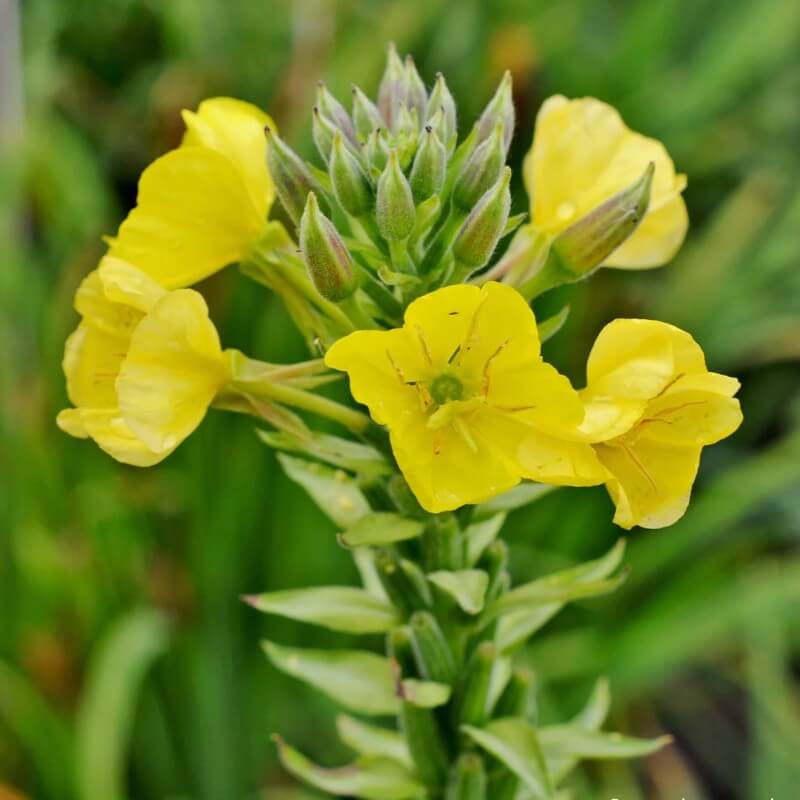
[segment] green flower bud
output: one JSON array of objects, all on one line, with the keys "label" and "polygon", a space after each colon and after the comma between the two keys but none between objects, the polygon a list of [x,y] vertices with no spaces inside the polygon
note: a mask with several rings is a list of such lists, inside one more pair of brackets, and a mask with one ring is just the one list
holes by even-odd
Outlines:
[{"label": "green flower bud", "polygon": [[377,128],[370,134],[365,146],[365,151],[366,159],[371,171],[379,175],[384,169],[389,160],[390,146],[388,132],[383,128]]},{"label": "green flower bud", "polygon": [[267,165],[278,197],[290,218],[297,226],[303,212],[309,192],[321,192],[320,187],[305,164],[295,152],[274,132],[267,126],[265,130],[268,139],[267,156]]},{"label": "green flower bud", "polygon": [[380,233],[386,240],[405,240],[413,229],[415,221],[415,206],[410,186],[401,168],[397,151],[392,149],[387,164],[378,181],[376,204],[376,218]]},{"label": "green flower bud", "polygon": [[477,753],[464,753],[459,758],[451,770],[446,793],[445,800],[486,800],[487,778],[483,760]]},{"label": "green flower bud", "polygon": [[446,684],[451,686],[456,678],[458,673],[457,665],[452,651],[436,619],[429,611],[418,611],[411,616],[409,623],[411,630],[413,650],[420,673],[425,679]]},{"label": "green flower bud", "polygon": [[329,166],[329,172],[336,197],[340,205],[348,214],[357,217],[367,213],[373,207],[373,196],[371,187],[358,161],[345,145],[343,135],[337,130],[334,140]]},{"label": "green flower bud", "polygon": [[360,88],[354,85],[352,88],[353,102],[353,106],[352,117],[357,135],[365,142],[373,131],[386,125],[377,107],[364,93]]},{"label": "green flower bud", "polygon": [[506,71],[494,95],[485,108],[476,124],[478,131],[478,140],[482,141],[491,135],[498,121],[502,121],[504,126],[504,149],[507,154],[513,133],[515,121],[515,113],[512,92],[512,79],[510,71]]},{"label": "green flower bud", "polygon": [[416,109],[410,108],[403,102],[396,117],[396,123],[394,135],[395,147],[398,153],[401,169],[406,170],[415,154],[419,137],[419,123]]},{"label": "green flower bud", "polygon": [[316,104],[321,114],[334,124],[335,127],[342,131],[349,141],[353,144],[357,144],[356,136],[354,127],[349,115],[344,107],[327,89],[323,81],[319,81],[317,87],[317,93]]},{"label": "green flower bud", "polygon": [[493,714],[494,718],[505,717],[520,717],[531,719],[534,705],[535,675],[531,670],[525,667],[519,667],[514,670],[510,679],[499,699]]},{"label": "green flower bud", "polygon": [[[426,126],[431,128],[438,138],[445,146],[449,140],[445,118],[443,110],[440,107],[433,115],[429,117]],[[449,156],[449,150],[447,152]]]},{"label": "green flower bud", "polygon": [[426,88],[418,72],[414,61],[412,55],[407,55],[405,59],[405,80],[406,94],[405,101],[409,108],[416,110],[418,120],[424,120],[428,100]]},{"label": "green flower bud", "polygon": [[378,106],[379,110],[390,129],[394,130],[395,121],[400,104],[406,100],[406,78],[404,66],[398,54],[394,43],[389,43],[387,58],[387,64],[378,89]]},{"label": "green flower bud", "polygon": [[426,117],[430,123],[434,115],[441,111],[443,116],[445,131],[444,136],[439,136],[450,152],[455,145],[455,139],[457,132],[457,120],[456,105],[442,74],[437,72],[435,84],[428,101]]},{"label": "green flower bud", "polygon": [[503,122],[498,120],[492,134],[475,148],[455,182],[453,189],[453,202],[456,207],[466,212],[470,212],[483,194],[497,182],[505,165],[504,128]]},{"label": "green flower bud", "polygon": [[486,722],[490,713],[490,693],[492,673],[498,657],[497,647],[493,642],[485,641],[478,646],[465,674],[465,681],[459,691],[454,704],[454,722],[460,725],[464,724],[480,726]]},{"label": "green flower bud", "polygon": [[355,290],[357,283],[350,254],[331,221],[320,211],[315,193],[310,192],[300,223],[300,246],[310,279],[321,296],[329,300],[338,301],[345,299]]},{"label": "green flower bud", "polygon": [[417,204],[439,192],[443,185],[446,173],[447,157],[446,149],[430,125],[427,125],[423,134],[421,143],[417,150],[411,171],[409,181],[414,199]]},{"label": "green flower bud", "polygon": [[325,164],[327,165],[330,159],[330,155],[334,139],[337,129],[328,117],[323,115],[318,107],[314,105],[312,117],[312,137],[319,153]]},{"label": "green flower bud", "polygon": [[484,266],[490,258],[505,228],[509,214],[511,201],[509,187],[511,172],[510,167],[505,167],[498,182],[483,195],[467,218],[455,239],[453,246],[453,252],[462,272],[470,273]]}]

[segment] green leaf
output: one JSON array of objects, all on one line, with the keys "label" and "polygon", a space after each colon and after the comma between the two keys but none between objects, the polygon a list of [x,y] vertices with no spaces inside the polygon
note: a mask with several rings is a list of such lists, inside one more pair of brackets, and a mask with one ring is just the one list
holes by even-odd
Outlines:
[{"label": "green leaf", "polygon": [[406,518],[399,514],[391,512],[372,512],[360,518],[340,536],[340,542],[348,547],[371,546],[385,546],[417,537],[423,532],[425,526],[423,522]]},{"label": "green leaf", "polygon": [[421,708],[433,708],[441,706],[448,702],[451,694],[451,688],[446,684],[409,678],[401,681],[399,693],[406,702]]},{"label": "green leaf", "polygon": [[476,615],[483,609],[486,591],[488,587],[489,577],[485,571],[474,569],[454,571],[438,571],[428,574],[428,580],[451,597],[466,614]]},{"label": "green leaf", "polygon": [[507,221],[506,225],[500,238],[502,238],[511,234],[523,223],[528,216],[528,212],[524,212],[510,216]]},{"label": "green leaf", "polygon": [[462,730],[479,746],[497,759],[524,783],[537,799],[548,800],[553,797],[553,788],[536,730],[529,722],[520,718],[505,718],[490,722],[483,729],[470,726],[462,726]]},{"label": "green leaf", "polygon": [[324,792],[338,796],[354,796],[371,800],[415,800],[424,794],[424,787],[417,782],[411,770],[393,760],[378,758],[372,759],[366,758],[340,768],[328,769],[317,766],[299,752],[285,743],[281,738],[275,737],[280,760],[286,770],[299,779]]},{"label": "green leaf", "polygon": [[476,506],[474,512],[474,519],[479,520],[493,515],[499,512],[508,512],[529,504],[549,493],[559,487],[526,481],[519,484],[511,489],[496,496],[487,501]]},{"label": "green leaf", "polygon": [[352,556],[364,587],[367,592],[374,596],[387,602],[390,601],[381,581],[375,563],[375,551],[367,547],[360,547],[352,550]]},{"label": "green leaf", "polygon": [[168,628],[164,618],[159,612],[147,609],[131,612],[115,624],[91,659],[87,684],[77,714],[77,740],[76,763],[79,797],[85,800],[94,800],[101,797],[108,800],[124,800],[127,796],[127,762],[128,742],[132,732],[137,696],[147,671],[155,660],[166,648],[168,641]]},{"label": "green leaf", "polygon": [[408,767],[412,767],[411,757],[405,739],[401,733],[367,723],[345,714],[339,714],[336,720],[337,731],[341,741],[361,756],[389,758]]},{"label": "green leaf", "polygon": [[369,652],[342,650],[323,650],[292,648],[265,641],[261,644],[269,658],[277,668],[313,686],[347,709],[369,715],[394,714],[400,709],[400,702],[397,696],[394,676],[388,659]]},{"label": "green leaf", "polygon": [[469,566],[473,566],[477,563],[484,551],[495,539],[499,533],[507,517],[506,512],[500,512],[469,525],[465,531],[465,535],[467,551],[467,562]]},{"label": "green leaf", "polygon": [[317,463],[278,453],[277,457],[287,476],[303,487],[322,511],[341,527],[346,528],[371,511],[368,502],[354,479],[341,470],[336,470]]},{"label": "green leaf", "polygon": [[552,603],[532,608],[503,614],[498,621],[496,640],[497,644],[501,651],[506,651],[528,640],[534,633],[540,629],[563,608],[564,603]]},{"label": "green leaf", "polygon": [[538,332],[541,343],[545,343],[559,332],[568,318],[570,311],[570,305],[565,305],[560,311],[544,320],[538,324]]},{"label": "green leaf", "polygon": [[568,724],[543,727],[538,730],[540,744],[547,758],[608,759],[624,759],[642,757],[653,753],[672,742],[672,736],[664,736],[653,739],[645,739],[626,736],[622,734],[588,730],[575,725]]},{"label": "green leaf", "polygon": [[341,632],[359,634],[386,632],[400,622],[393,606],[385,600],[381,600],[365,590],[347,587],[312,587],[303,589],[281,591],[245,597],[248,603],[258,610],[325,627]]}]

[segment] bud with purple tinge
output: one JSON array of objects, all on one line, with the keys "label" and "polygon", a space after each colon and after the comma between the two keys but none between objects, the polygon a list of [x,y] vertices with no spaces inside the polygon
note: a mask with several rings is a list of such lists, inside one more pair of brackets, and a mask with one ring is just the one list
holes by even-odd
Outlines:
[{"label": "bud with purple tinge", "polygon": [[397,151],[392,149],[387,164],[378,182],[376,204],[376,218],[379,231],[386,240],[404,241],[410,234],[415,224],[415,208],[411,188],[401,168]]}]

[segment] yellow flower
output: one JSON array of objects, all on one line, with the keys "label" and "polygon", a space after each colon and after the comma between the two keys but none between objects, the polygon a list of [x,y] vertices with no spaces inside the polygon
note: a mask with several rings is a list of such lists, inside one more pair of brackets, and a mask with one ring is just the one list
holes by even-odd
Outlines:
[{"label": "yellow flower", "polygon": [[422,506],[430,512],[441,512],[486,499],[509,488],[524,478],[555,484],[586,485],[601,483],[608,477],[589,445],[560,439],[561,432],[574,432],[585,416],[580,400],[567,379],[541,360],[539,339],[534,314],[516,290],[493,282],[484,286],[456,285],[440,289],[413,302],[406,311],[403,328],[386,331],[358,331],[336,342],[325,356],[327,366],[348,372],[353,396],[368,407],[375,422],[389,427],[392,447],[399,466]]},{"label": "yellow flower", "polygon": [[154,161],[142,174],[139,184],[137,205],[122,224],[116,237],[110,241],[110,255],[136,266],[166,289],[188,286],[243,258],[263,232],[274,196],[274,189],[266,167],[266,139],[263,126],[273,124],[268,116],[250,104],[229,98],[213,98],[201,103],[197,112],[183,111],[187,130],[181,146]]},{"label": "yellow flower", "polygon": [[121,462],[146,467],[163,460],[198,426],[215,396],[228,377],[217,333],[208,316],[208,310],[201,295],[190,289],[168,291],[128,264],[108,256],[82,283],[76,294],[75,305],[83,320],[66,341],[63,364],[69,398],[75,407],[61,411],[56,422],[67,433],[82,438],[91,437],[105,451]]},{"label": "yellow flower", "polygon": [[587,388],[580,393],[586,405],[586,416],[580,430],[585,440],[594,441],[597,455],[610,474],[606,486],[616,506],[615,522],[622,527],[662,528],[675,522],[685,513],[698,468],[702,447],[728,437],[743,421],[739,403],[734,397],[740,385],[737,379],[707,371],[703,350],[688,333],[663,322],[623,318],[604,327],[591,350],[587,366]]},{"label": "yellow flower", "polygon": [[631,131],[614,108],[594,98],[568,99],[559,95],[548,99],[539,110],[532,147],[526,158],[523,169],[526,187],[531,200],[531,218],[534,228],[553,237],[611,197],[635,182],[651,162],[655,165],[648,212],[636,231],[607,258],[605,266],[633,269],[642,269],[660,266],[672,259],[683,242],[688,226],[688,216],[681,194],[686,185],[686,176],[676,174],[673,162],[663,145],[656,140]]}]

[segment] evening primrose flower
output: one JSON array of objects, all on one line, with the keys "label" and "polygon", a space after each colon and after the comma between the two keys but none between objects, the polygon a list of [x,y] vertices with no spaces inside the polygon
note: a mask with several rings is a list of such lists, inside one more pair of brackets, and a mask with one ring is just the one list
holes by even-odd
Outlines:
[{"label": "evening primrose flower", "polygon": [[157,159],[143,172],[139,183],[137,203],[110,243],[110,256],[135,265],[160,285],[168,289],[188,286],[243,258],[263,233],[274,197],[274,188],[267,169],[265,126],[275,127],[269,117],[253,105],[230,98],[220,97],[203,101],[196,112],[184,111],[183,116],[187,129],[180,147]]},{"label": "evening primrose flower", "polygon": [[535,317],[517,290],[492,282],[481,287],[461,284],[443,288],[415,300],[406,311],[403,327],[386,331],[357,331],[336,342],[325,355],[327,366],[348,372],[353,397],[367,406],[375,422],[389,427],[392,448],[401,471],[423,507],[432,513],[450,510],[465,504],[480,502],[509,488],[526,478],[553,484],[588,485],[602,483],[608,476],[588,444],[559,438],[561,433],[573,432],[582,424],[584,412],[580,399],[566,378],[542,361]]},{"label": "evening primrose flower", "polygon": [[227,370],[216,329],[208,318],[208,310],[201,295],[190,289],[168,291],[125,262],[106,256],[98,269],[89,274],[77,291],[75,305],[83,319],[67,340],[63,363],[69,399],[75,407],[61,411],[56,422],[67,433],[82,438],[90,437],[106,452],[119,461],[138,466],[150,466],[164,459],[198,426],[215,396],[228,379]]},{"label": "evening primrose flower", "polygon": [[595,451],[609,474],[606,486],[616,506],[615,523],[628,529],[636,525],[648,528],[663,528],[677,521],[686,510],[699,465],[702,447],[728,437],[743,421],[739,403],[734,397],[740,383],[734,378],[707,371],[703,351],[689,334],[669,324],[651,320],[619,319],[603,328],[591,351],[587,366],[587,388],[580,393],[586,406],[586,416],[580,430],[586,440],[595,442]]},{"label": "evening primrose flower", "polygon": [[675,172],[674,164],[662,143],[629,130],[614,107],[593,98],[570,99],[557,95],[546,100],[538,113],[532,147],[524,161],[523,176],[531,202],[531,221],[534,229],[553,238],[618,193],[635,183],[652,163],[654,169],[647,212],[633,234],[605,259],[604,266],[631,269],[645,269],[661,266],[673,258],[683,242],[688,226],[688,215],[681,194],[686,185],[686,177]]}]

